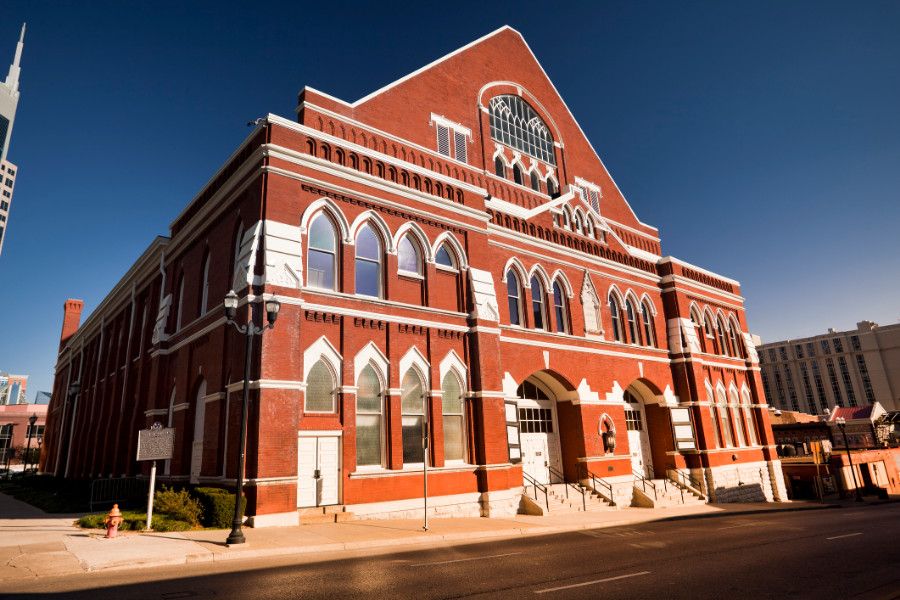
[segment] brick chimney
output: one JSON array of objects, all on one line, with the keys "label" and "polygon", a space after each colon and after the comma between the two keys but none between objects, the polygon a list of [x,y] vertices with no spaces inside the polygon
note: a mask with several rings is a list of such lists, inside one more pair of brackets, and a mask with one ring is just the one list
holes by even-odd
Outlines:
[{"label": "brick chimney", "polygon": [[64,317],[59,348],[60,353],[69,339],[78,330],[80,322],[80,317],[84,303],[82,301],[68,298],[64,304]]}]

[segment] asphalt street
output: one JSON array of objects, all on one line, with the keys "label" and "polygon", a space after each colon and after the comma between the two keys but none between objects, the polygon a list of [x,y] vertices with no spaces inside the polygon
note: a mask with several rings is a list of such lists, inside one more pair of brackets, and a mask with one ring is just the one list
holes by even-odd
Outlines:
[{"label": "asphalt street", "polygon": [[900,503],[833,510],[776,513],[668,521],[457,545],[441,545],[397,552],[346,552],[161,568],[81,574],[66,577],[11,581],[0,592],[2,598],[145,599],[209,598],[364,598],[368,600],[386,598],[533,598],[540,600],[560,598],[857,598],[861,600],[900,598]]}]

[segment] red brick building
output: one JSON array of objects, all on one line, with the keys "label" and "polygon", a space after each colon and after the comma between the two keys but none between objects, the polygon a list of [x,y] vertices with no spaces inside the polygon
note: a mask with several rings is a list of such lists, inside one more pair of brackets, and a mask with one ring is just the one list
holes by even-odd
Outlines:
[{"label": "red brick building", "polygon": [[300,92],[297,122],[269,115],[171,224],[169,236],[157,239],[80,328],[80,302],[67,302],[42,469],[72,478],[135,474],[147,467],[134,461],[137,431],[156,421],[175,427],[179,443],[164,471],[171,480],[234,484],[245,339],[226,323],[220,301],[231,288],[242,298],[237,321],[264,323],[262,301],[275,295],[283,305],[275,327],[254,340],[247,464],[248,511],[256,525],[296,522],[296,507],[339,503],[358,514],[386,515],[422,512],[423,427],[428,430],[429,505],[437,514],[506,515],[517,510],[525,476],[541,481],[585,479],[586,470],[608,481],[618,502],[630,503],[635,470],[662,479],[675,468],[691,471],[715,501],[785,498],[738,282],[661,254],[659,232],[637,218],[522,37],[507,26],[352,104],[307,87]]}]

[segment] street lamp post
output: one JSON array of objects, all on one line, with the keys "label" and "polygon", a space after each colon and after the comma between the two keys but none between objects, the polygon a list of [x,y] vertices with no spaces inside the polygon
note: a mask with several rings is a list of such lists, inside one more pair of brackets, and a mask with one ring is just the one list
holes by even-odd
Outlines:
[{"label": "street lamp post", "polygon": [[28,441],[27,448],[25,466],[25,472],[27,473],[29,461],[33,463],[33,461],[30,461],[31,457],[30,451],[31,443],[32,438],[34,433],[35,425],[38,419],[36,413],[34,413],[29,419]]},{"label": "street lamp post", "polygon": [[249,384],[251,364],[252,340],[254,335],[262,335],[265,330],[273,328],[281,305],[274,297],[265,301],[268,325],[261,327],[256,327],[253,323],[252,305],[248,306],[249,317],[247,325],[241,326],[234,322],[239,299],[233,290],[226,295],[223,303],[227,322],[231,324],[241,333],[246,335],[246,344],[242,400],[242,411],[237,471],[237,483],[235,495],[235,510],[232,530],[226,540],[226,544],[238,544],[246,541],[241,529],[242,521],[241,507],[245,457],[249,399]]},{"label": "street lamp post", "polygon": [[856,489],[856,501],[861,502],[864,500],[863,499],[853,464],[845,430],[846,424],[845,418],[839,417],[835,419],[835,421],[841,431],[849,464]]}]

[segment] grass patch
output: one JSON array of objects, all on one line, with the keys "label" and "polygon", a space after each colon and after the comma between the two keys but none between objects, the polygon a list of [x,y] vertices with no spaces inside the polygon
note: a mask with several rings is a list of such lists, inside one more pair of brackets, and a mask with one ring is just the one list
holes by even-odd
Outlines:
[{"label": "grass patch", "polygon": [[[162,513],[154,513],[152,521],[152,530],[158,532],[187,531],[193,528],[190,524]],[[136,511],[124,511],[122,515],[123,521],[119,527],[119,531],[143,531],[146,527],[147,513]],[[82,517],[76,521],[76,525],[85,529],[106,529],[104,523],[109,513],[97,513]]]}]

